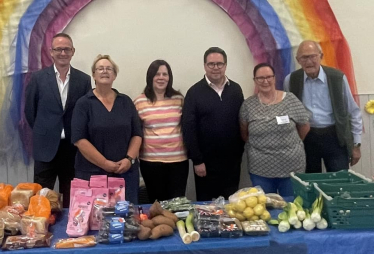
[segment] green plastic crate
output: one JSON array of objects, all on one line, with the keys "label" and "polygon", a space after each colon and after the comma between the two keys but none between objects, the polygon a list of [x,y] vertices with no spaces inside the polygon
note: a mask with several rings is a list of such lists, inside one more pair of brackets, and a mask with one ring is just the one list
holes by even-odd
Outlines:
[{"label": "green plastic crate", "polygon": [[316,198],[316,192],[315,194],[313,183],[325,183],[334,185],[337,184],[353,184],[372,183],[372,180],[354,171],[349,169],[336,172],[322,173],[291,173],[291,180],[295,197],[300,196],[302,197],[304,202],[303,205],[306,208],[310,208],[312,204]]},{"label": "green plastic crate", "polygon": [[370,228],[374,228],[374,184],[358,184],[354,185],[350,184],[345,184],[335,185],[322,183],[318,184],[314,183],[314,187],[316,195],[322,194],[323,202],[322,217],[327,220],[329,227],[337,229],[349,229]]}]

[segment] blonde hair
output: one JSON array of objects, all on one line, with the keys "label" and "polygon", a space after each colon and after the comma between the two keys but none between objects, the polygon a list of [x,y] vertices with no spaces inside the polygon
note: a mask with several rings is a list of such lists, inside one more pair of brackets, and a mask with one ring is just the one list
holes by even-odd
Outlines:
[{"label": "blonde hair", "polygon": [[91,68],[92,72],[93,75],[95,72],[96,67],[96,63],[101,60],[104,59],[108,60],[112,65],[113,67],[113,71],[116,76],[117,76],[117,75],[119,71],[118,65],[113,61],[109,55],[103,55],[99,54],[95,59],[93,63]]}]

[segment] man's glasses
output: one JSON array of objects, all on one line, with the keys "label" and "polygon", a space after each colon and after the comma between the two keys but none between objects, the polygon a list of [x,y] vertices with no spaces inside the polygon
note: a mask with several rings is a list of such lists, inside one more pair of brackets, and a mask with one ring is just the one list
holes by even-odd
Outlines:
[{"label": "man's glasses", "polygon": [[310,55],[304,55],[298,58],[299,61],[301,62],[305,62],[309,59],[312,61],[316,61],[316,59],[321,55],[319,54],[314,54]]},{"label": "man's glasses", "polygon": [[100,73],[104,73],[105,71],[109,73],[113,72],[113,68],[111,67],[99,67],[94,70]]},{"label": "man's glasses", "polygon": [[65,54],[69,54],[73,52],[73,48],[53,48],[52,50],[57,53],[60,54],[61,54],[64,50]]},{"label": "man's glasses", "polygon": [[214,63],[215,62],[210,62],[206,64],[210,69],[214,69],[216,67],[219,69],[223,68],[226,64],[222,62],[218,62]]},{"label": "man's glasses", "polygon": [[273,76],[267,76],[263,77],[265,76],[255,77],[254,79],[256,82],[260,84],[264,83],[265,79],[266,80],[269,82],[273,81],[275,76],[276,75],[271,75]]}]

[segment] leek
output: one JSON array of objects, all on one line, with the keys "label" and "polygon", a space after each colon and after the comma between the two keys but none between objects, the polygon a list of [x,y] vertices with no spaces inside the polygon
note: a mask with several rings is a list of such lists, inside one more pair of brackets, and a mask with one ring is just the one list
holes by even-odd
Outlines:
[{"label": "leek", "polygon": [[302,222],[298,220],[296,224],[295,224],[292,226],[296,229],[300,229],[302,226]]},{"label": "leek", "polygon": [[321,194],[314,202],[312,206],[313,211],[311,215],[311,219],[316,223],[320,221],[321,219],[321,213],[323,205],[323,202]]},{"label": "leek", "polygon": [[191,235],[192,239],[192,241],[198,241],[200,238],[200,234],[196,231],[195,230],[193,224],[193,212],[190,212],[186,219],[186,223],[187,232]]},{"label": "leek", "polygon": [[305,210],[306,216],[302,223],[303,224],[303,228],[308,231],[310,231],[314,229],[315,228],[315,224],[313,220],[312,220],[309,212],[307,209]]},{"label": "leek", "polygon": [[299,196],[297,196],[294,201],[295,206],[296,204],[297,210],[296,214],[297,216],[299,221],[303,221],[305,218],[305,212],[302,206],[303,206],[303,199]]},{"label": "leek", "polygon": [[188,233],[186,233],[185,228],[185,224],[183,220],[179,220],[176,224],[179,232],[179,234],[183,242],[183,243],[188,244],[192,242],[192,238],[190,234]]},{"label": "leek", "polygon": [[297,223],[298,219],[297,214],[296,216],[297,208],[295,204],[294,203],[290,202],[289,202],[286,209],[288,213],[288,220],[289,224],[294,225]]},{"label": "leek", "polygon": [[278,226],[279,233],[280,232],[286,232],[290,229],[290,225],[288,219],[288,213],[284,211],[282,212],[278,215],[278,220],[280,220],[280,222]]},{"label": "leek", "polygon": [[319,222],[318,221],[316,225],[317,227],[317,228],[322,230],[327,228],[328,224],[326,220],[327,219],[322,218]]}]

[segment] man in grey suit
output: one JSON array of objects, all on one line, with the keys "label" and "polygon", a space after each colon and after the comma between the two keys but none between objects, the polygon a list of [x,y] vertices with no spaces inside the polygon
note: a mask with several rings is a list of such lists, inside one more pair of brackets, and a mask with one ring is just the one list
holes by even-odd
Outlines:
[{"label": "man in grey suit", "polygon": [[59,179],[59,190],[63,195],[63,206],[68,208],[70,196],[70,183],[74,176],[74,164],[76,149],[71,143],[71,122],[72,114],[76,101],[91,89],[91,81],[90,76],[70,66],[70,62],[75,52],[72,40],[70,36],[64,33],[59,33],[54,36],[52,40],[52,47],[49,52],[54,61],[53,65],[34,73],[26,89],[25,115],[28,123],[32,129],[33,135],[33,154],[35,162],[34,167],[34,182],[53,190],[57,176]]}]

